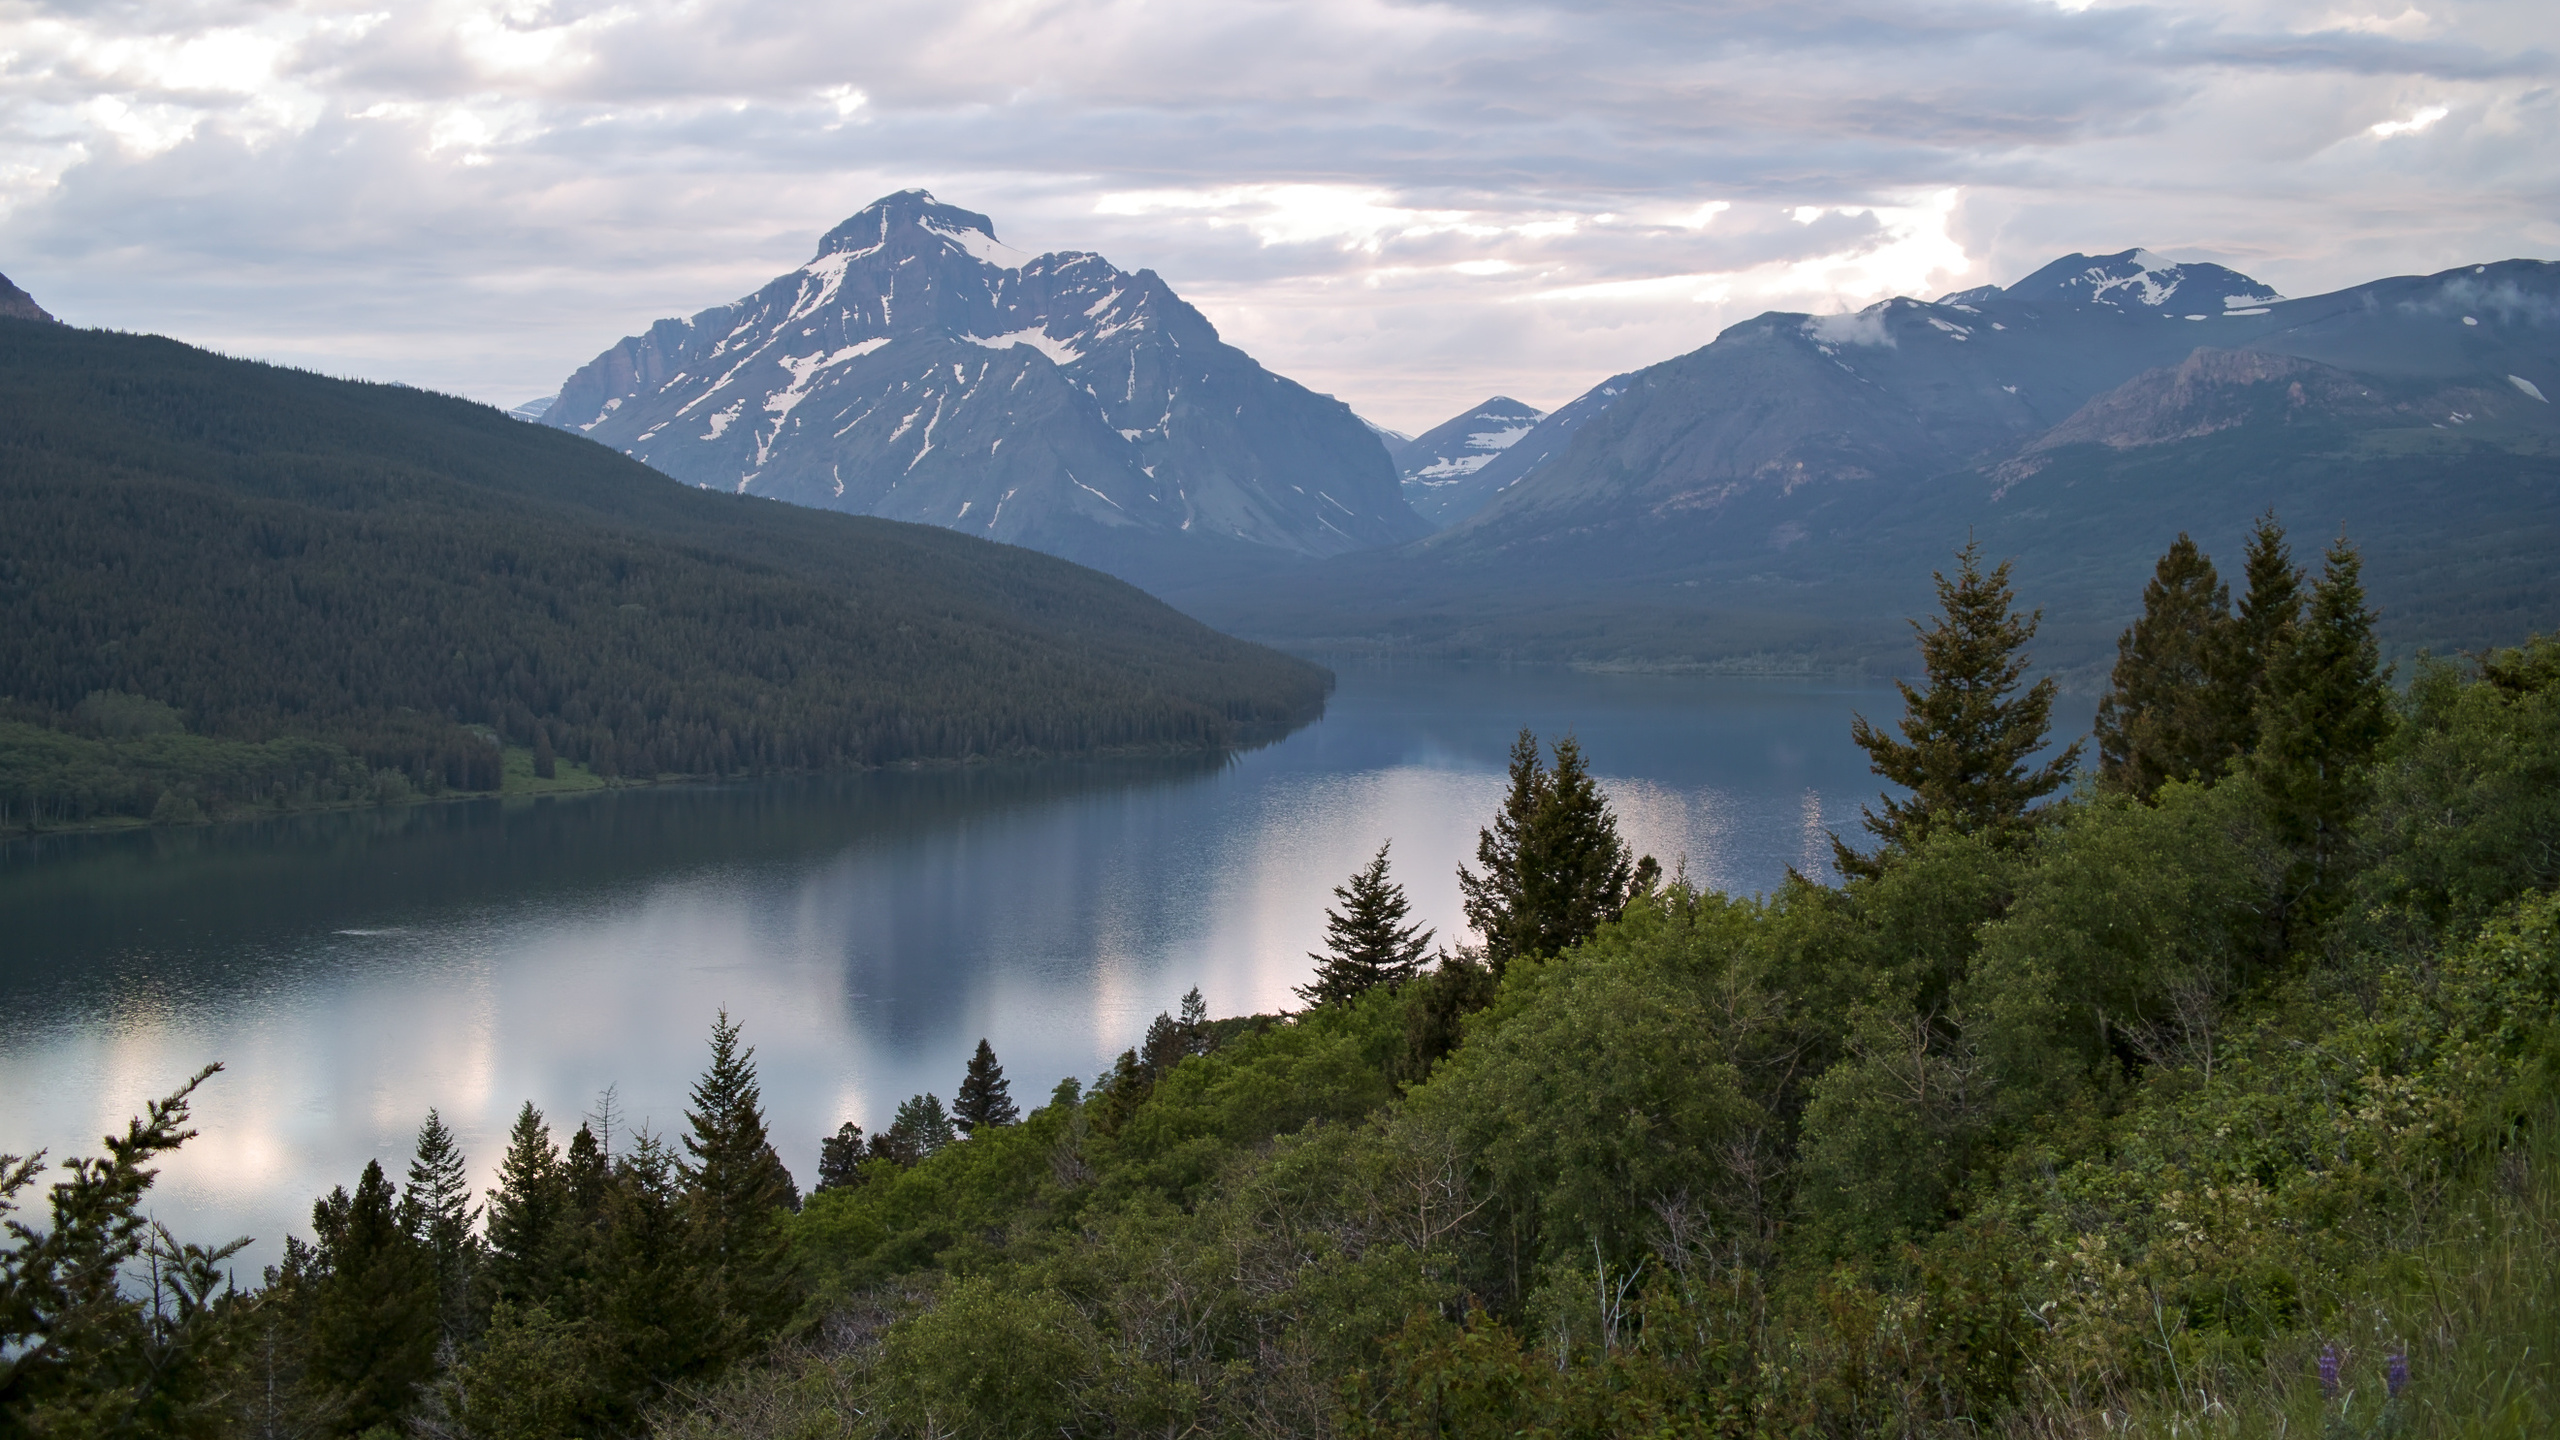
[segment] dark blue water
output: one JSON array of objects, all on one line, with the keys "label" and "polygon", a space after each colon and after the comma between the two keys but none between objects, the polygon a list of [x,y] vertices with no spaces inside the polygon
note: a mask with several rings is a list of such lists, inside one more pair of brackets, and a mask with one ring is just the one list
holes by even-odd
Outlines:
[{"label": "dark blue water", "polygon": [[484,1184],[518,1105],[529,1099],[570,1128],[611,1084],[630,1123],[674,1132],[716,1010],[743,1022],[784,1159],[807,1181],[821,1136],[847,1118],[875,1127],[911,1092],[952,1094],[974,1042],[991,1038],[1026,1109],[1065,1075],[1092,1076],[1195,984],[1218,1014],[1282,1008],[1308,973],[1330,891],[1386,839],[1419,915],[1451,939],[1462,929],[1454,873],[1499,800],[1508,745],[1519,727],[1578,735],[1634,843],[1699,880],[1735,890],[1765,890],[1790,866],[1824,868],[1830,827],[1849,829],[1877,786],[1847,736],[1850,714],[1898,715],[1892,691],[1839,685],[1500,669],[1353,669],[1321,723],[1235,757],[973,767],[335,814],[220,828],[9,842],[0,859],[0,1151],[76,1153],[205,1061],[225,1062],[197,1109],[203,1136],[165,1166],[156,1207],[188,1239],[255,1235],[254,1263],[369,1156],[403,1157],[428,1106],[456,1127]]}]

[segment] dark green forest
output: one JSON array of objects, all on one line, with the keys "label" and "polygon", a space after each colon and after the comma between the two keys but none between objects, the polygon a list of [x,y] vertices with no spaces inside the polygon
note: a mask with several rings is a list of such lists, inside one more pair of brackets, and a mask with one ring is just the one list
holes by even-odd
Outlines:
[{"label": "dark green forest", "polygon": [[[1942,576],[1902,715],[1860,724],[1856,738],[1888,781],[1835,885],[1798,875],[1761,897],[1706,891],[1630,852],[1571,738],[1524,736],[1463,882],[1477,946],[1422,948],[1385,849],[1341,886],[1298,1013],[1214,1019],[1190,996],[1096,1078],[1017,1097],[991,1049],[953,1058],[955,1102],[919,1095],[874,1135],[847,1120],[803,1194],[766,1134],[748,1039],[721,1016],[680,1137],[625,1134],[604,1103],[574,1127],[526,1105],[486,1196],[431,1113],[412,1159],[348,1178],[258,1286],[227,1287],[222,1258],[143,1223],[151,1159],[186,1140],[184,1091],[53,1186],[48,1223],[16,1217],[0,1287],[0,1423],[32,1436],[912,1437],[1143,1436],[2547,1436],[2560,1412],[2560,637],[2386,673],[2351,545],[2299,566],[2269,518],[2228,580],[2189,543],[2164,556],[2119,651],[2090,751],[2050,743],[2050,682],[2025,679],[2036,619],[1971,549]],[[5,1193],[32,1207],[38,1166],[22,1162]]]},{"label": "dark green forest", "polygon": [[503,749],[522,748],[546,777],[564,760],[604,778],[632,780],[1147,748],[1220,746],[1315,715],[1330,684],[1319,667],[1217,634],[1118,581],[1042,555],[937,530],[685,488],[608,449],[450,397],[229,359],[164,339],[0,319],[0,828],[120,815],[182,821],[232,810],[500,789]]}]

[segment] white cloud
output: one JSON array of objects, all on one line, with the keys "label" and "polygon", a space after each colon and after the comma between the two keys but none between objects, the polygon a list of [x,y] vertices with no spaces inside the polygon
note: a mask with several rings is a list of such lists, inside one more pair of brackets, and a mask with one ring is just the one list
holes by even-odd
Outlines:
[{"label": "white cloud", "polygon": [[2376,123],[2369,127],[2369,133],[2384,138],[2424,132],[2449,115],[2449,107],[2442,105],[2431,105],[2419,109],[2405,119]]},{"label": "white cloud", "polygon": [[1853,311],[1881,298],[2011,278],[2063,251],[2130,247],[2223,261],[2298,295],[2368,277],[2560,247],[2544,198],[2560,183],[2560,97],[2546,0],[2251,0],[2092,5],[1946,0],[1924,10],[1829,0],[1779,7],[1508,0],[868,0],[853,6],[810,0],[124,0],[112,7],[32,0],[0,11],[0,267],[73,320],[171,332],[228,349],[513,401],[541,392],[621,334],[738,294],[806,258],[817,233],[883,191],[917,184],[993,217],[1007,239],[1155,269],[1267,363],[1403,429],[1420,429],[1497,390],[1553,405],[1605,375],[1680,353],[1763,308]]}]

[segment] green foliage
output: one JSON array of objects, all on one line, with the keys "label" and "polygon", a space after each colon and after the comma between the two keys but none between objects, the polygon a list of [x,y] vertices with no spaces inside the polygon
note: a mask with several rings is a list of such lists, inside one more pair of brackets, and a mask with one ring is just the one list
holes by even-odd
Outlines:
[{"label": "green foliage", "polygon": [[[2338,820],[2352,903],[2311,915],[2297,904],[2301,853],[2270,788],[2240,772],[2066,795],[2027,826],[1929,825],[1836,890],[1796,876],[1762,899],[1650,887],[1567,946],[1518,951],[1500,971],[1471,956],[1290,1015],[1211,1020],[1196,990],[1089,1088],[1068,1079],[1018,1123],[976,1110],[966,1139],[930,1095],[909,1101],[867,1157],[858,1125],[830,1137],[819,1190],[797,1214],[763,1131],[751,1056],[723,1017],[693,1106],[686,1161],[645,1133],[614,1155],[588,1126],[561,1152],[527,1106],[487,1207],[486,1322],[447,1350],[431,1388],[382,1384],[440,1324],[442,1235],[470,1204],[432,1120],[398,1206],[379,1172],[321,1206],[318,1248],[295,1242],[256,1300],[197,1302],[201,1433],[344,1430],[364,1401],[424,1428],[483,1435],[1643,1435],[1792,1436],[2540,1434],[2560,1406],[2549,1350],[2553,1181],[2560,1163],[2560,899],[2552,893],[2560,649],[2541,640],[2475,666],[2426,665]],[[80,1434],[121,1349],[148,1313],[92,1273],[75,1344],[0,1351],[54,1388],[53,1433]],[[2332,560],[2327,597],[2287,633],[2353,629],[2352,570]],[[2319,669],[2286,648],[2268,694],[2304,695]],[[242,1401],[270,1379],[310,1401],[278,1418]],[[1531,782],[1507,855],[1536,833],[1538,751],[1524,745]],[[12,1286],[55,1241],[15,1230]],[[106,1185],[103,1212],[132,1216],[131,1173]],[[2385,1404],[2371,1390],[2398,1354],[2411,1379]],[[2345,1380],[2324,1395],[2311,1367],[2333,1348]],[[984,1045],[969,1095],[1002,1098]]]},{"label": "green foliage", "polygon": [[1434,934],[1416,924],[1406,924],[1411,907],[1402,887],[1388,879],[1389,842],[1382,844],[1369,864],[1333,890],[1339,909],[1327,909],[1327,950],[1309,957],[1318,963],[1317,973],[1309,983],[1295,988],[1295,994],[1313,1006],[1346,1000],[1381,985],[1398,985],[1419,972]]},{"label": "green foliage", "polygon": [[307,1292],[305,1381],[327,1434],[356,1436],[401,1423],[434,1373],[441,1305],[435,1255],[402,1227],[393,1188],[377,1162],[368,1161],[352,1197],[341,1187],[314,1205],[315,1255]]},{"label": "green foliage", "polygon": [[555,1294],[570,1200],[560,1155],[542,1114],[528,1100],[520,1110],[487,1205],[488,1260],[484,1271],[491,1301],[510,1302],[527,1309],[546,1303]]},{"label": "green foliage", "polygon": [[1019,1122],[1019,1108],[1010,1100],[1008,1083],[988,1041],[982,1037],[969,1063],[953,1107],[953,1119],[961,1130],[973,1137],[983,1130]]},{"label": "green foliage", "polygon": [[471,1204],[465,1159],[453,1135],[432,1107],[421,1127],[400,1203],[399,1217],[402,1228],[428,1258],[437,1289],[439,1334],[444,1344],[457,1345],[469,1337],[472,1326],[474,1285],[486,1250],[473,1231],[477,1208]]},{"label": "green foliage", "polygon": [[2530,890],[2560,888],[2560,637],[2536,637],[2522,646],[2483,657],[2476,683],[2466,683],[2453,665],[2423,662],[2376,772],[2374,801],[2362,822],[2364,849],[2373,867],[2361,883],[2364,894],[2432,939],[2475,926],[2497,907]]},{"label": "green foliage", "polygon": [[768,1139],[751,1047],[739,1047],[739,1029],[722,1011],[711,1033],[711,1063],[693,1089],[685,1148],[686,1237],[717,1307],[741,1325],[740,1344],[758,1349],[783,1327],[797,1307],[782,1216],[800,1207],[796,1187]]},{"label": "green foliage", "polygon": [[2294,566],[2284,532],[2271,510],[2254,525],[2244,561],[2247,589],[2235,611],[2226,671],[2235,709],[2228,717],[2238,749],[2255,749],[2259,722],[2257,705],[2302,613],[2302,572]]},{"label": "green foliage", "polygon": [[259,806],[342,804],[374,797],[375,779],[362,758],[333,743],[293,737],[251,742],[161,731],[108,739],[0,717],[0,829],[75,823],[109,815],[166,823],[190,823],[211,813]]},{"label": "green foliage", "polygon": [[2287,918],[2298,930],[2323,923],[2341,909],[2352,877],[2348,830],[2370,801],[2371,767],[2391,729],[2392,709],[2363,592],[2358,554],[2342,537],[2331,549],[2306,612],[2287,632],[2268,670],[2257,712],[2258,740],[2247,756],[2246,771],[2264,796],[2271,827],[2296,856],[2288,887]]},{"label": "green foliage", "polygon": [[[10,1218],[0,1256],[0,1431],[37,1437],[192,1437],[226,1434],[228,1371],[241,1337],[222,1263],[248,1241],[211,1249],[178,1242],[140,1209],[155,1174],[150,1163],[195,1136],[186,1126],[193,1092],[221,1067],[209,1065],[106,1142],[106,1155],[69,1160],[67,1176],[49,1189],[49,1225],[40,1229]],[[0,1215],[17,1210],[17,1196],[46,1169],[41,1155],[0,1157]],[[139,1260],[155,1282],[147,1299],[123,1290],[124,1270]]]},{"label": "green foliage", "polygon": [[[490,791],[502,785],[500,740],[610,778],[739,774],[993,755],[1229,745],[1254,727],[1302,720],[1320,707],[1329,681],[1318,667],[1214,633],[1124,584],[1045,556],[925,527],[817,512],[685,488],[606,448],[454,398],[227,359],[158,338],[22,323],[0,328],[0,698],[17,702],[5,718],[102,742],[68,755],[14,729],[0,736],[0,824],[151,815],[162,791],[191,785],[204,812],[268,803],[279,785],[296,804],[382,791]],[[299,741],[318,752],[264,755],[175,744],[191,738],[254,745]]]},{"label": "green foliage", "polygon": [[1096,1348],[1079,1312],[1053,1292],[1002,1289],[982,1279],[962,1279],[951,1284],[931,1305],[891,1332],[880,1360],[880,1394],[893,1424],[907,1433],[1003,1440],[1062,1432],[1072,1419]]},{"label": "green foliage", "polygon": [[526,1309],[501,1301],[492,1313],[486,1336],[448,1381],[444,1402],[466,1433],[480,1440],[556,1440],[560,1437],[614,1433],[623,1417],[603,1378],[611,1362],[592,1322],[558,1319],[545,1307]]},{"label": "green foliage", "polygon": [[1480,832],[1477,853],[1481,876],[1461,866],[1459,877],[1468,924],[1485,937],[1485,957],[1497,974],[1515,957],[1556,953],[1586,938],[1600,925],[1617,917],[1632,896],[1650,888],[1660,869],[1649,856],[1632,863],[1605,798],[1586,769],[1577,742],[1569,736],[1553,745],[1553,770],[1541,763],[1536,737],[1525,727],[1516,739],[1510,756],[1510,789],[1492,825]]},{"label": "green foliage", "polygon": [[1897,681],[1906,708],[1898,740],[1857,716],[1851,732],[1878,774],[1912,792],[1906,801],[1887,797],[1865,815],[1865,828],[1883,842],[1884,855],[1870,859],[1834,838],[1835,864],[1845,876],[1874,876],[1888,859],[1942,828],[1982,834],[2004,844],[2020,843],[2034,826],[2029,807],[2068,784],[2078,756],[2078,741],[2032,771],[2026,763],[2045,743],[2056,682],[2048,677],[2017,693],[2029,661],[2024,647],[2035,633],[2041,614],[2015,615],[2007,561],[1984,574],[1977,541],[1959,551],[1957,576],[1936,575],[1941,614],[1930,628],[1913,621],[1928,680],[1925,691]]},{"label": "green foliage", "polygon": [[2226,689],[2234,646],[2228,593],[2209,560],[2183,532],[2161,559],[2143,597],[2143,613],[2121,637],[2108,691],[2099,704],[2095,725],[2103,786],[2147,800],[2167,781],[2213,777],[2239,748],[2239,737],[2230,733],[2234,709]]}]

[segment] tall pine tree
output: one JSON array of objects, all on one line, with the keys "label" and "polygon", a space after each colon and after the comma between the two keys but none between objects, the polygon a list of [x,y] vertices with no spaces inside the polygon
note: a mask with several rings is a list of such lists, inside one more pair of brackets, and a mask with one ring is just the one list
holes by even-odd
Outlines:
[{"label": "tall pine tree", "polygon": [[1019,1110],[1009,1098],[1009,1086],[989,1042],[982,1037],[967,1067],[963,1082],[956,1094],[951,1114],[962,1131],[973,1136],[982,1130],[1017,1123],[1020,1117]]},{"label": "tall pine tree", "polygon": [[378,1161],[368,1161],[352,1197],[341,1187],[314,1206],[319,1276],[311,1291],[306,1380],[321,1401],[328,1433],[358,1437],[378,1427],[395,1427],[416,1404],[423,1386],[433,1377],[439,1330],[439,1286],[432,1253],[401,1225],[393,1190]]},{"label": "tall pine tree", "polygon": [[758,1344],[778,1332],[796,1306],[789,1270],[788,1237],[782,1225],[783,1212],[797,1206],[797,1188],[769,1142],[751,1048],[739,1046],[740,1031],[723,1010],[712,1031],[710,1065],[693,1087],[684,1166],[688,1240],[710,1290],[724,1312],[739,1321],[742,1344]]},{"label": "tall pine tree", "polygon": [[473,1232],[478,1209],[471,1202],[465,1158],[454,1136],[432,1107],[421,1127],[400,1204],[401,1226],[429,1257],[438,1290],[439,1341],[457,1347],[470,1337],[473,1308],[473,1288],[481,1263],[482,1245]]},{"label": "tall pine tree", "polygon": [[2360,579],[2360,556],[2342,536],[2330,550],[2306,611],[2285,637],[2268,671],[2258,710],[2258,738],[2246,769],[2262,792],[2271,828],[2296,856],[2288,877],[2285,929],[2295,936],[2335,915],[2345,897],[2349,826],[2370,800],[2373,762],[2392,725],[2389,693]]},{"label": "tall pine tree", "polygon": [[1390,842],[1383,843],[1368,865],[1332,891],[1340,907],[1327,909],[1326,952],[1309,954],[1319,967],[1311,983],[1294,988],[1297,995],[1313,1006],[1347,1000],[1378,986],[1398,984],[1419,972],[1434,933],[1416,924],[1407,924],[1411,906],[1402,887],[1388,879]]},{"label": "tall pine tree", "polygon": [[512,1127],[509,1144],[487,1203],[487,1287],[490,1299],[527,1307],[551,1300],[557,1280],[560,1247],[569,1213],[570,1199],[561,1157],[541,1112],[527,1100]]},{"label": "tall pine tree", "polygon": [[1867,811],[1864,827],[1884,842],[1879,855],[1864,857],[1834,836],[1835,865],[1850,878],[1876,876],[1890,857],[1941,829],[1980,834],[2006,844],[2019,841],[2033,829],[2032,804],[2068,784],[2080,751],[2077,741],[2039,768],[2026,763],[2046,742],[2055,684],[2049,677],[2019,691],[2028,662],[2024,647],[2037,630],[2041,612],[2016,615],[2007,561],[1985,574],[1979,566],[1979,544],[1970,540],[1959,554],[1957,576],[1936,575],[1942,615],[1926,630],[1913,620],[1928,679],[1925,692],[1897,681],[1906,708],[1898,741],[1859,716],[1853,720],[1852,737],[1869,755],[1873,772],[1912,792],[1907,800],[1881,799],[1882,813]]},{"label": "tall pine tree", "polygon": [[2234,649],[2228,590],[2191,538],[2183,533],[2161,558],[2145,591],[2143,614],[2121,636],[2110,686],[2097,711],[2095,731],[2100,753],[2100,779],[2110,789],[2148,801],[2166,781],[2216,776],[2238,747],[2222,691],[2222,660]]},{"label": "tall pine tree", "polygon": [[1561,953],[1621,914],[1630,899],[1650,888],[1660,869],[1650,856],[1632,862],[1605,797],[1589,774],[1576,741],[1569,736],[1553,745],[1553,770],[1541,764],[1536,736],[1524,727],[1510,754],[1510,789],[1492,826],[1480,831],[1477,856],[1483,875],[1459,868],[1467,920],[1485,939],[1485,957],[1497,974],[1513,957]]},{"label": "tall pine tree", "polygon": [[2236,753],[2254,749],[2258,736],[2259,709],[2273,668],[2302,613],[2304,575],[2293,563],[2283,529],[2272,509],[2257,521],[2244,559],[2246,591],[2237,606],[2217,668],[2222,721]]}]

